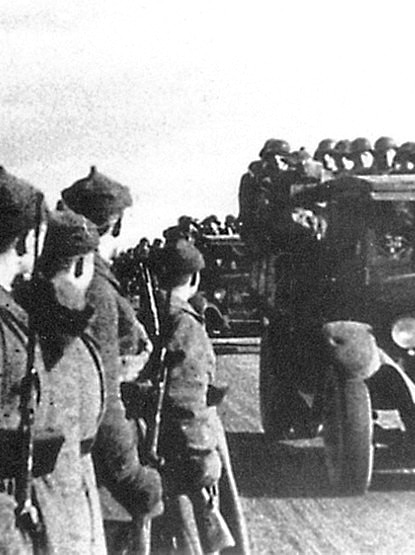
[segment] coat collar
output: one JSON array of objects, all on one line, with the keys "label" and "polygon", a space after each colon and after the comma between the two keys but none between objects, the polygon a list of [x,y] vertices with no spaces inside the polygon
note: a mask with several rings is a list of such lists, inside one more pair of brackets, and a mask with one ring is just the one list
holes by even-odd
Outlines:
[{"label": "coat collar", "polygon": [[187,301],[185,301],[176,295],[172,294],[170,298],[170,308],[172,312],[179,312],[179,311],[188,313],[201,323],[204,323],[204,319],[202,315],[194,309],[192,305]]}]

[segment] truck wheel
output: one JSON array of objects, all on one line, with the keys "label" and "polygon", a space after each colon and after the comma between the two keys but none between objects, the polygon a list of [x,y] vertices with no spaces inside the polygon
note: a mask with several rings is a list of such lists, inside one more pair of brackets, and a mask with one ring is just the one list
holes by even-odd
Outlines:
[{"label": "truck wheel", "polygon": [[285,439],[290,431],[290,424],[291,420],[289,412],[290,403],[288,399],[289,393],[286,385],[283,380],[276,375],[278,362],[275,356],[275,352],[272,346],[268,329],[266,329],[261,339],[260,360],[259,385],[259,400],[261,420],[265,435],[271,439]]},{"label": "truck wheel", "polygon": [[373,426],[371,401],[368,389],[363,380],[341,380],[337,374],[333,372],[328,377],[324,414],[323,431],[326,463],[330,485],[341,494],[356,495],[364,494],[370,485],[373,467],[374,450],[373,441]]}]

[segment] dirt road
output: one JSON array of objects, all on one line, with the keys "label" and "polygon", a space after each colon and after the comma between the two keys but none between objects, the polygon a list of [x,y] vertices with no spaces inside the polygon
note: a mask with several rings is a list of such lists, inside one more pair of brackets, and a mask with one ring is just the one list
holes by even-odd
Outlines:
[{"label": "dirt road", "polygon": [[398,465],[388,452],[388,456],[378,451],[375,458],[375,471],[371,488],[367,496],[335,498],[327,486],[320,440],[266,443],[261,431],[258,403],[258,354],[219,356],[219,379],[230,384],[231,390],[221,410],[227,431],[234,467],[248,522],[253,555],[278,554],[415,554],[415,472],[408,463],[403,467],[401,461]]}]

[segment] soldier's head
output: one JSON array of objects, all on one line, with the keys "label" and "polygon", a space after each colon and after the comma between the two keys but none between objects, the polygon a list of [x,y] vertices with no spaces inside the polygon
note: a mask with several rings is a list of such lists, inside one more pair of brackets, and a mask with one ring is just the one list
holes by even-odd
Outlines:
[{"label": "soldier's head", "polygon": [[321,140],[314,154],[314,160],[322,163],[324,168],[330,171],[335,171],[338,169],[335,160],[334,151],[336,143],[333,139],[328,138]]},{"label": "soldier's head", "polygon": [[382,136],[377,139],[374,144],[374,151],[376,166],[377,170],[382,171],[386,171],[392,169],[398,146],[396,142],[392,137]]},{"label": "soldier's head", "polygon": [[164,274],[162,282],[164,288],[173,291],[185,300],[189,299],[197,292],[200,281],[200,272],[205,266],[204,258],[198,249],[191,243],[183,238],[174,243],[164,248],[163,257]]},{"label": "soldier's head", "polygon": [[398,149],[395,157],[393,163],[393,169],[398,172],[403,173],[411,173],[415,172],[415,142],[408,141],[402,144]]},{"label": "soldier's head", "polygon": [[351,147],[352,142],[348,139],[344,139],[338,141],[335,145],[333,152],[336,167],[339,172],[352,169],[354,164],[352,160],[350,159]]},{"label": "soldier's head", "polygon": [[357,173],[366,171],[372,168],[374,164],[374,156],[372,146],[370,142],[367,138],[363,137],[358,137],[352,141],[350,149],[349,159],[353,162],[353,171]]},{"label": "soldier's head", "polygon": [[298,151],[291,152],[289,159],[288,159],[290,166],[300,172],[300,173],[304,171],[304,169],[311,160],[312,158],[308,152],[305,147],[301,147]]},{"label": "soldier's head", "polygon": [[5,265],[1,271],[3,288],[10,289],[12,280],[19,275],[29,276],[33,270],[35,251],[36,247],[41,250],[47,226],[48,210],[42,193],[27,182],[8,173],[4,168],[0,167],[0,256]]},{"label": "soldier's head", "polygon": [[75,212],[84,216],[93,222],[97,227],[100,238],[99,251],[106,259],[110,259],[114,253],[117,238],[120,234],[122,218],[126,209],[132,206],[132,198],[128,188],[98,172],[93,165],[88,176],[77,181],[70,187],[62,191],[62,198],[65,205]]},{"label": "soldier's head", "polygon": [[97,228],[92,222],[83,216],[75,213],[68,209],[57,211],[51,215],[42,254],[39,260],[39,270],[43,278],[53,284],[56,296],[61,305],[79,309],[85,305],[85,294],[93,276],[94,268],[94,253],[99,243],[99,236]]},{"label": "soldier's head", "polygon": [[284,171],[288,169],[288,165],[287,160],[289,158],[291,150],[289,143],[287,141],[278,139],[268,139],[265,143],[260,152],[259,155],[263,162],[266,163],[276,165],[279,170]]}]

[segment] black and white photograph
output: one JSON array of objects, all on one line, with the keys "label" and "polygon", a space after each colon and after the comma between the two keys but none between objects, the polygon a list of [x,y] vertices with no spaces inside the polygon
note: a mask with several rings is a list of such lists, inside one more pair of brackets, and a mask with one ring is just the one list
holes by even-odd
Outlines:
[{"label": "black and white photograph", "polygon": [[413,54],[413,7],[410,2],[238,0],[0,0],[0,555],[411,555],[415,550],[415,141]]}]

